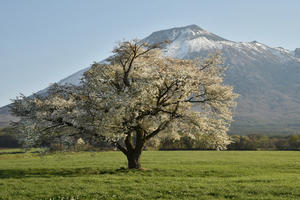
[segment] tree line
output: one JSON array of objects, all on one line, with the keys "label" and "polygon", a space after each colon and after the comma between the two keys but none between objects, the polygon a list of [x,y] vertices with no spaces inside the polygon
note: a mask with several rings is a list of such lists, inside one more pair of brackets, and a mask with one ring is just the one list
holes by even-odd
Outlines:
[{"label": "tree line", "polygon": [[[245,136],[237,135],[231,135],[230,138],[232,143],[227,146],[227,150],[300,150],[300,134],[289,135],[269,136],[261,134],[250,134]],[[149,142],[146,144],[145,149],[152,150],[213,150],[213,148],[206,142],[204,138],[198,139],[193,138],[184,136],[179,139],[166,138],[161,140],[158,144]],[[10,128],[7,128],[0,130],[0,148],[19,148],[23,146],[18,141],[14,129]],[[103,142],[96,145],[82,144],[75,145],[72,149],[79,150],[92,150],[107,149],[114,150],[111,146],[107,145]],[[57,143],[52,145],[53,150],[61,148],[66,143]]]},{"label": "tree line", "polygon": [[300,150],[300,134],[297,134],[285,136],[269,136],[257,134],[251,134],[246,136],[234,135],[231,136],[231,140],[233,141],[228,147],[229,150]]},{"label": "tree line", "polygon": [[[231,135],[230,137],[231,143],[227,146],[227,150],[300,150],[300,134],[288,135],[269,136],[261,134],[250,134],[245,136],[237,135]],[[204,140],[197,140],[187,137],[183,137],[178,140],[173,140],[167,139],[163,140],[159,146],[159,150],[185,150],[190,149],[209,150],[213,150],[207,144]]]}]

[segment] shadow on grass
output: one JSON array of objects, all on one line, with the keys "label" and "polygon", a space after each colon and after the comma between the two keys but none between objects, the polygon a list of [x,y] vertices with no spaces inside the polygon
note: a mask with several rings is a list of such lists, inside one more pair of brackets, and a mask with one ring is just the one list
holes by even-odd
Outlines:
[{"label": "shadow on grass", "polygon": [[17,178],[40,178],[61,177],[75,177],[89,175],[102,175],[109,174],[114,175],[112,174],[118,175],[130,173],[136,173],[140,170],[131,170],[121,167],[123,168],[116,169],[112,169],[104,170],[92,168],[85,168],[63,169],[51,169],[47,168],[39,169],[4,169],[0,170],[0,179]]},{"label": "shadow on grass", "polygon": [[130,176],[135,175],[133,176],[162,177],[203,177],[201,178],[210,177],[218,177],[223,178],[238,177],[247,176],[248,174],[244,172],[237,173],[236,171],[224,171],[211,169],[205,170],[196,170],[196,171],[169,169],[159,169],[155,168],[150,170],[144,169],[140,170],[136,169],[129,169],[122,167],[118,169],[104,169],[90,168],[51,168],[29,169],[4,169],[0,170],[0,179],[19,178],[40,178],[63,177],[76,177],[94,175],[105,175]]},{"label": "shadow on grass", "polygon": [[[15,154],[26,154],[26,151],[15,151],[7,152],[3,151],[5,152],[0,152],[0,155]],[[42,152],[40,151],[33,151],[29,153],[36,154],[42,154]]]},{"label": "shadow on grass", "polygon": [[26,152],[22,151],[15,151],[13,152],[0,152],[0,155],[11,154],[23,154]]}]

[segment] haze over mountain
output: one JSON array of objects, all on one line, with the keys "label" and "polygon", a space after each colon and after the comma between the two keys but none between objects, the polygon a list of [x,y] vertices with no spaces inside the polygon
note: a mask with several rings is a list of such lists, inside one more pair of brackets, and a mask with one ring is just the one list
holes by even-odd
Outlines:
[{"label": "haze over mountain", "polygon": [[[220,52],[224,57],[225,65],[229,66],[226,72],[225,82],[234,86],[236,92],[240,94],[236,111],[235,120],[232,125],[231,133],[243,134],[250,133],[269,133],[271,134],[300,132],[300,48],[294,51],[290,51],[281,47],[273,48],[256,41],[248,42],[236,42],[225,39],[207,31],[196,25],[185,26],[187,27],[174,28],[155,32],[142,40],[151,44],[166,40],[171,41],[163,47],[164,55],[174,57],[189,59],[193,59],[197,57],[205,57],[216,52]],[[82,74],[89,68],[86,68],[60,81],[59,84],[79,84]],[[11,119],[7,112],[7,106],[0,109],[0,125],[8,123],[6,117]],[[46,89],[39,92],[42,93],[46,92]]]}]

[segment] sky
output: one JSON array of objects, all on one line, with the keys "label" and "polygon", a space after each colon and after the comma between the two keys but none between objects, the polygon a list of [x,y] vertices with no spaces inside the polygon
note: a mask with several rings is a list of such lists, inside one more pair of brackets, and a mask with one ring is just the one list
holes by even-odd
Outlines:
[{"label": "sky", "polygon": [[131,0],[127,1],[121,0],[53,0],[49,1],[33,0],[0,0],[0,107],[5,105],[21,93],[25,95],[30,95],[82,69],[87,67],[95,61],[100,61],[110,55],[113,48],[119,41],[137,38],[141,39],[159,30],[195,24],[213,33],[230,40],[247,42],[255,40],[273,47],[282,47],[292,50],[300,46],[299,36],[300,32],[300,0],[294,0],[166,0]]}]

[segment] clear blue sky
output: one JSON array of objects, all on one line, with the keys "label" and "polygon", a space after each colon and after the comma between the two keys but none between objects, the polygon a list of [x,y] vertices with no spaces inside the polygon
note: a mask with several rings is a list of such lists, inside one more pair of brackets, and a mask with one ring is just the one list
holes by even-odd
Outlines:
[{"label": "clear blue sky", "polygon": [[27,95],[42,89],[79,70],[88,66],[94,61],[102,60],[109,55],[116,42],[124,39],[143,38],[154,31],[193,24],[197,25],[224,38],[236,41],[251,41],[255,40],[273,47],[281,46],[292,50],[300,46],[300,0],[294,0],[167,0],[132,0],[128,1],[122,0],[53,0],[49,1],[35,0],[0,0],[0,106],[5,105],[20,93]]}]

